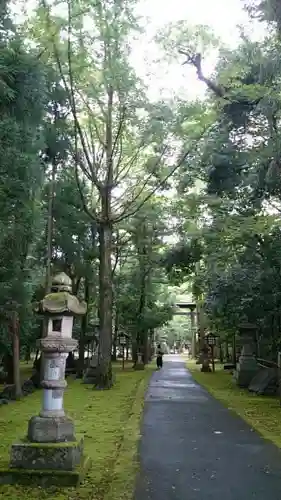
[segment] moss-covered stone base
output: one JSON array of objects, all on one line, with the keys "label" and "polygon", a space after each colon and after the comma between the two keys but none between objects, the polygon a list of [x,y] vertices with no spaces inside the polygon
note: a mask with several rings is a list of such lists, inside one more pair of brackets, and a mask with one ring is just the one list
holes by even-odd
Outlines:
[{"label": "moss-covered stone base", "polygon": [[87,457],[83,457],[81,464],[72,471],[56,470],[41,470],[8,468],[10,467],[0,469],[0,484],[18,484],[35,487],[47,488],[52,486],[67,487],[78,487],[84,479],[87,472],[91,465],[91,460]]},{"label": "moss-covered stone base", "polygon": [[62,443],[36,443],[25,441],[12,444],[11,449],[11,457],[10,466],[13,468],[18,468],[38,470],[63,470],[70,471],[79,466],[83,455],[83,438],[77,441]]}]

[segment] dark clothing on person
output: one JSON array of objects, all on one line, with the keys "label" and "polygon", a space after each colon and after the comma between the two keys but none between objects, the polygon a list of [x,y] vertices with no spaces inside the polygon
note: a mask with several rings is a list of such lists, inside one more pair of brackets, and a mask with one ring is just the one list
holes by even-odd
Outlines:
[{"label": "dark clothing on person", "polygon": [[157,363],[157,368],[162,368],[163,364],[163,357],[162,355],[160,356],[161,355],[157,356],[157,361],[156,359]]},{"label": "dark clothing on person", "polygon": [[163,353],[160,346],[158,346],[156,353],[157,357],[156,362],[157,364],[157,368],[162,368],[163,364]]}]

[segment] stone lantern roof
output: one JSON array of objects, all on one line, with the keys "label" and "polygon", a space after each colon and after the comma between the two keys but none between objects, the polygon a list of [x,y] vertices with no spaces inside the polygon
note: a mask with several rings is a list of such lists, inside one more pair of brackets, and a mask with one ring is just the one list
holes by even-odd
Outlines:
[{"label": "stone lantern roof", "polygon": [[76,296],[72,295],[72,281],[63,271],[55,276],[52,281],[52,291],[43,298],[35,307],[35,311],[42,314],[49,315],[65,314],[66,315],[84,315],[87,310],[87,305],[84,301],[80,301]]}]

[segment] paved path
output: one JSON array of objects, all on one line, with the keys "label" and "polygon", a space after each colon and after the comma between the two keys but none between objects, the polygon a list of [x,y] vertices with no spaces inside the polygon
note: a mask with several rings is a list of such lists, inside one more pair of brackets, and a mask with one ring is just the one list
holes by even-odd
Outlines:
[{"label": "paved path", "polygon": [[140,450],[141,468],[136,487],[135,500],[281,500],[281,452],[271,444],[264,441],[244,422],[224,408],[193,380],[178,355],[165,356],[163,369],[153,374],[146,400]]}]

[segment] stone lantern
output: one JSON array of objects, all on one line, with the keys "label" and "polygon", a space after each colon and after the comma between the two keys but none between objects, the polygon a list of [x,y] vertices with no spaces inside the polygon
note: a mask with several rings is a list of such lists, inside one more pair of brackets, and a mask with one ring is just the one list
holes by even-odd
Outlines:
[{"label": "stone lantern", "polygon": [[48,322],[47,335],[38,342],[43,353],[44,371],[42,384],[43,390],[42,406],[39,415],[32,417],[29,422],[27,440],[12,445],[10,466],[23,469],[73,471],[79,464],[83,455],[83,441],[76,440],[73,421],[65,413],[63,403],[64,391],[67,385],[65,378],[65,366],[68,353],[73,351],[77,346],[77,341],[72,338],[73,319],[74,315],[82,315],[86,313],[87,305],[72,294],[71,279],[64,273],[60,273],[53,279],[51,292],[36,307],[36,312],[46,316]]}]

